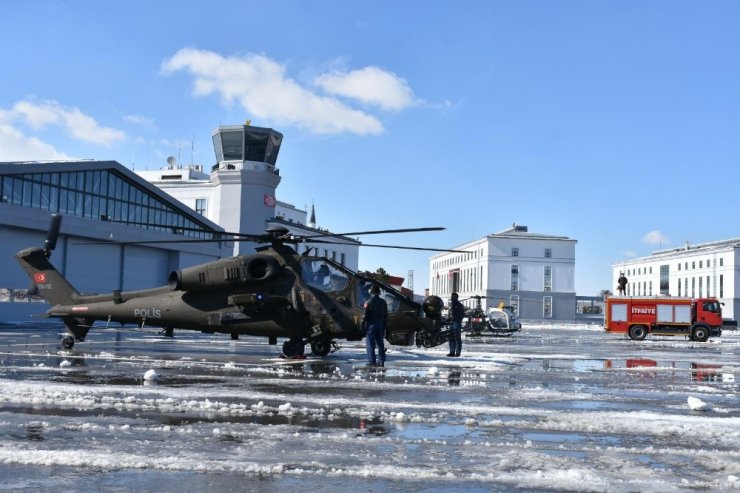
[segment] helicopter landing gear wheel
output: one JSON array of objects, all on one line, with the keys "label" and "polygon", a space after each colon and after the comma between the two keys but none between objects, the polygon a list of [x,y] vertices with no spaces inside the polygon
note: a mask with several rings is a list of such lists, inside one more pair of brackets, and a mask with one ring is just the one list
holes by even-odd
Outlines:
[{"label": "helicopter landing gear wheel", "polygon": [[331,343],[330,339],[325,338],[321,338],[313,341],[310,345],[313,353],[314,354],[322,357],[328,355],[331,351]]},{"label": "helicopter landing gear wheel", "polygon": [[67,350],[72,349],[75,343],[75,341],[73,337],[69,336],[66,336],[62,338],[62,347]]},{"label": "helicopter landing gear wheel", "polygon": [[289,358],[293,358],[302,355],[304,352],[304,345],[302,339],[290,339],[284,342],[282,350],[283,350],[283,355]]},{"label": "helicopter landing gear wheel", "polygon": [[431,335],[425,331],[421,331],[416,334],[416,340],[415,340],[417,347],[424,346],[422,347],[429,348],[435,346],[434,341]]}]

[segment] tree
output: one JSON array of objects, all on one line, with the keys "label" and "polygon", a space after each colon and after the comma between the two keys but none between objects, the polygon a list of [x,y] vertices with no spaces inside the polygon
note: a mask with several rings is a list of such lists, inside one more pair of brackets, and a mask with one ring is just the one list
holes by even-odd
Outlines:
[{"label": "tree", "polygon": [[360,272],[361,275],[374,279],[386,284],[388,283],[390,276],[384,268],[380,267],[374,272],[366,271]]}]

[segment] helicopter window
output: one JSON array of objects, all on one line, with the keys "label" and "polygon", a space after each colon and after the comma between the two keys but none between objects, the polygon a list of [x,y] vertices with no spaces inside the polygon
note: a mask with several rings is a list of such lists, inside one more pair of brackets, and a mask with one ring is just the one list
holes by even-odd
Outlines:
[{"label": "helicopter window", "polygon": [[331,264],[323,260],[317,259],[304,259],[302,262],[302,280],[309,285],[320,289],[324,291],[341,291],[347,286],[348,280],[348,275]]},{"label": "helicopter window", "polygon": [[[381,284],[379,297],[386,301],[389,314],[399,309],[401,301],[400,297],[396,294],[390,291],[387,291]],[[357,305],[364,307],[367,302],[372,296],[370,293],[370,289],[374,283],[366,281],[360,281],[356,287]]]}]

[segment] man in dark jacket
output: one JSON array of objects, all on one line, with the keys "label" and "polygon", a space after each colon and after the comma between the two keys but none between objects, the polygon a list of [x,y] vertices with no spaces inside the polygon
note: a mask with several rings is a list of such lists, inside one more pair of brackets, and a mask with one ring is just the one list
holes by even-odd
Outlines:
[{"label": "man in dark jacket", "polygon": [[628,281],[623,272],[620,272],[620,276],[618,279],[617,283],[618,287],[617,286],[618,294],[621,295],[625,295],[626,293],[626,287],[628,283]]},{"label": "man in dark jacket", "polygon": [[465,315],[465,308],[458,299],[458,294],[454,291],[451,295],[451,302],[449,310],[450,316],[452,320],[451,333],[449,341],[449,350],[448,357],[459,357],[461,352],[462,344],[461,332],[462,326],[462,321]]},{"label": "man in dark jacket", "polygon": [[[385,352],[383,339],[385,334],[385,328],[387,316],[387,303],[379,297],[380,289],[378,285],[373,285],[371,289],[372,298],[366,303],[363,319],[363,323],[367,327],[366,341],[366,345],[368,360],[368,366],[378,366],[383,367],[385,362]],[[377,365],[375,351],[376,346],[378,351],[378,356]]]}]

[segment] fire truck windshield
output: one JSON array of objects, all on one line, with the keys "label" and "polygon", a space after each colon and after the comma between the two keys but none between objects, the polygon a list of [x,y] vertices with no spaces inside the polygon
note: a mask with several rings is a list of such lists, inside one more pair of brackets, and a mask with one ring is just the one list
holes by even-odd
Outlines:
[{"label": "fire truck windshield", "polygon": [[703,311],[707,312],[716,313],[720,313],[720,307],[718,302],[716,301],[707,301],[703,302],[702,307]]}]

